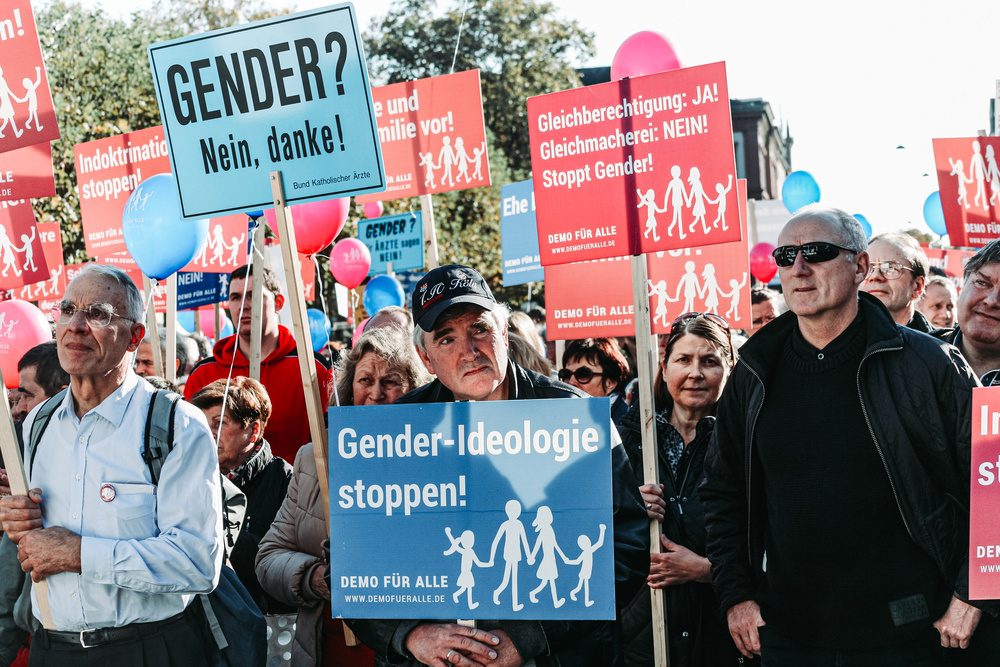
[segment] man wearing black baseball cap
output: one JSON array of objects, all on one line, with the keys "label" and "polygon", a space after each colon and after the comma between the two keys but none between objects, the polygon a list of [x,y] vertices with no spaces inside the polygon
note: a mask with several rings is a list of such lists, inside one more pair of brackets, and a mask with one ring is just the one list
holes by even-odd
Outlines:
[{"label": "man wearing black baseball cap", "polygon": [[[505,305],[497,303],[487,283],[477,271],[466,266],[450,265],[431,270],[417,285],[413,295],[414,341],[422,361],[438,379],[403,396],[397,403],[423,403],[480,400],[513,400],[584,397],[581,390],[516,365],[508,357],[507,323],[509,312]],[[573,665],[579,667],[619,665],[621,660],[617,623],[598,621],[519,621],[480,621],[477,629],[434,621],[408,620],[352,620],[347,622],[363,641],[376,652],[376,665],[451,665],[469,667],[482,664],[511,665]],[[648,519],[631,476],[623,447],[613,430],[612,463],[616,600],[623,605],[634,597],[648,574]]]}]

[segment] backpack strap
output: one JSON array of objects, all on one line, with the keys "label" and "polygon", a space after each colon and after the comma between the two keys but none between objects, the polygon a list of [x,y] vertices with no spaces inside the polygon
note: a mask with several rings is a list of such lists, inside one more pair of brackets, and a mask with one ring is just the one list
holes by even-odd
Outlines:
[{"label": "backpack strap", "polygon": [[45,401],[38,410],[33,421],[27,445],[28,449],[28,474],[30,475],[38,445],[44,432],[48,425],[52,415],[65,398],[66,393],[69,389],[67,387]]},{"label": "backpack strap", "polygon": [[164,460],[171,450],[173,445],[174,416],[177,402],[181,399],[179,394],[163,390],[156,390],[151,398],[146,423],[143,458],[149,469],[153,485],[157,485]]}]

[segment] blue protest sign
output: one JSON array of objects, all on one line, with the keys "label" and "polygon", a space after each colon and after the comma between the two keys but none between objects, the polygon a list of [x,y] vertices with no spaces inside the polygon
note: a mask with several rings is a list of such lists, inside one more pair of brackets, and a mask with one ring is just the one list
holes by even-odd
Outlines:
[{"label": "blue protest sign", "polygon": [[424,264],[422,212],[417,212],[362,220],[358,222],[358,237],[369,249],[371,256],[371,265],[368,275],[380,275],[388,272],[387,264],[391,262],[395,271],[423,268]]},{"label": "blue protest sign", "polygon": [[229,275],[224,273],[186,272],[177,272],[177,306],[178,310],[190,309],[221,302],[227,299]]},{"label": "blue protest sign", "polygon": [[501,213],[501,238],[503,269],[503,285],[510,286],[544,280],[544,271],[541,265],[537,232],[533,180],[519,182],[502,186],[501,191],[502,206]]},{"label": "blue protest sign", "polygon": [[568,399],[557,402],[534,400],[331,408],[329,444],[332,613],[349,618],[580,619],[613,619],[615,615],[610,457],[610,412],[608,399]]},{"label": "blue protest sign", "polygon": [[281,170],[288,204],[385,191],[385,178],[367,70],[353,5],[346,3],[150,45],[148,53],[168,146],[171,166],[177,182],[181,213],[184,218],[210,217],[273,206],[268,172]]}]

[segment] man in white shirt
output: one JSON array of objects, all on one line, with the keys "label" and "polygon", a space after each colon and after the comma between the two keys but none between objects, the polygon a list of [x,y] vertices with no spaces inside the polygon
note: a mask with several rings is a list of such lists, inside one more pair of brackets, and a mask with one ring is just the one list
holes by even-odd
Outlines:
[{"label": "man in white shirt", "polygon": [[[212,591],[219,580],[222,558],[221,495],[215,445],[201,411],[182,402],[177,405],[173,426],[173,449],[165,459],[156,485],[142,456],[148,408],[154,390],[131,369],[131,355],[143,337],[141,296],[129,277],[117,268],[90,264],[70,284],[59,307],[56,335],[60,364],[70,375],[69,390],[53,413],[33,457],[26,452],[30,494],[0,499],[0,520],[18,549],[20,565],[36,581],[46,580],[55,630],[38,631],[31,646],[31,664],[90,662],[138,664],[152,652],[169,665],[207,664],[200,627],[186,612],[195,594]],[[25,419],[25,433],[30,435],[37,408]],[[33,613],[40,619],[37,599],[33,594]]]}]

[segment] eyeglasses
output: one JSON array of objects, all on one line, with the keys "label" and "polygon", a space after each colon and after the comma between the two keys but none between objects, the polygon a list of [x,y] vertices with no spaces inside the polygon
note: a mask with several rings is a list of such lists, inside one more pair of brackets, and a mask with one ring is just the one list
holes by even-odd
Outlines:
[{"label": "eyeglasses", "polygon": [[595,373],[589,367],[581,366],[574,371],[564,368],[559,371],[558,376],[561,381],[568,383],[570,379],[575,376],[576,380],[579,384],[587,384],[596,376],[603,376],[603,373]]},{"label": "eyeglasses", "polygon": [[899,278],[904,270],[913,272],[913,268],[904,266],[894,261],[887,260],[878,262],[871,262],[867,276],[871,276],[876,270],[881,273],[883,277],[889,280]]},{"label": "eyeglasses", "polygon": [[100,328],[109,326],[113,317],[119,317],[128,321],[135,321],[130,318],[118,314],[112,305],[107,303],[96,303],[84,308],[78,308],[67,302],[63,302],[53,307],[53,316],[59,324],[69,324],[77,312],[82,312],[89,326]]},{"label": "eyeglasses", "polygon": [[801,251],[804,260],[811,264],[829,261],[837,257],[840,251],[853,253],[853,250],[827,242],[812,242],[799,246],[780,246],[771,253],[779,267],[788,267],[793,265],[797,254]]}]

